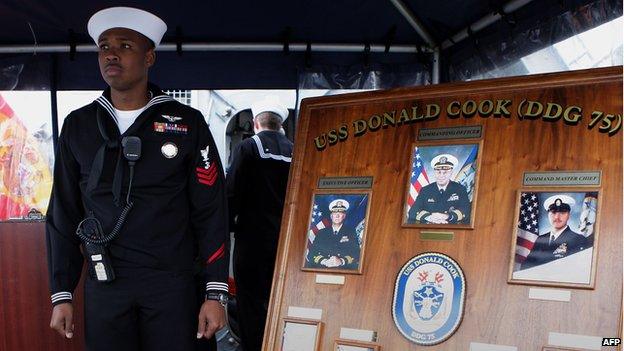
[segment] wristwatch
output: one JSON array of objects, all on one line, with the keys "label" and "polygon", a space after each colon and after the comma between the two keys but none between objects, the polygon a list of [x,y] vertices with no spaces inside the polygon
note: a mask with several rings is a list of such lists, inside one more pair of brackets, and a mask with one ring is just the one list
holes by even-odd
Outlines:
[{"label": "wristwatch", "polygon": [[209,300],[214,300],[219,302],[222,306],[226,307],[229,300],[229,297],[227,293],[223,292],[216,293],[214,292],[210,292],[206,294],[206,299]]}]

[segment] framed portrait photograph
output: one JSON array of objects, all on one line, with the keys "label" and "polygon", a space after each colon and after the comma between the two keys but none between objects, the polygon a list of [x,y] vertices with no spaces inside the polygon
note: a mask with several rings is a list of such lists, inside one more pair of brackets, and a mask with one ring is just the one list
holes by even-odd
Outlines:
[{"label": "framed portrait photograph", "polygon": [[423,142],[416,143],[412,146],[409,162],[409,171],[404,206],[402,225],[406,227],[437,228],[473,228],[474,212],[476,201],[480,168],[482,141],[455,140],[453,141]]},{"label": "framed portrait photograph", "polygon": [[336,339],[334,345],[334,351],[380,351],[381,349],[379,345],[374,344],[360,341],[341,339]]},{"label": "framed portrait photograph", "polygon": [[355,191],[342,190],[330,192],[317,192],[313,195],[309,223],[307,228],[305,249],[302,270],[361,274],[365,243],[370,200],[371,196],[371,191]]},{"label": "framed portrait photograph", "polygon": [[284,318],[284,323],[282,336],[281,351],[319,351],[319,342],[322,329],[322,325],[321,321],[315,320],[310,320],[294,318]]},{"label": "framed portrait photograph", "polygon": [[558,188],[525,188],[518,191],[516,202],[516,208],[508,282],[521,284],[585,288],[593,288],[596,262],[596,253],[595,249],[598,237],[597,229],[600,211],[600,197],[598,188]]}]

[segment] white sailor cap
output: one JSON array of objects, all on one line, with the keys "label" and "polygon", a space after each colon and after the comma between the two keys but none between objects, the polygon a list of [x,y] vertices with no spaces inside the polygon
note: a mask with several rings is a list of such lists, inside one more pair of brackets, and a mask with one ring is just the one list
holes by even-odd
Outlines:
[{"label": "white sailor cap", "polygon": [[337,199],[330,202],[330,203],[328,207],[331,212],[345,212],[348,210],[349,206],[349,202],[343,199]]},{"label": "white sailor cap", "polygon": [[256,101],[251,104],[251,108],[252,112],[254,118],[259,114],[263,112],[272,112],[280,116],[282,120],[282,122],[286,120],[289,114],[288,108],[282,104],[277,96],[272,95],[268,95],[261,100]]},{"label": "white sailor cap", "polygon": [[448,154],[441,154],[433,158],[430,164],[433,169],[449,169],[453,168],[458,164],[458,160],[455,156]]},{"label": "white sailor cap", "polygon": [[557,194],[552,196],[551,196],[545,200],[543,205],[546,210],[550,212],[570,212],[572,204],[573,205],[577,202],[573,198],[567,195],[561,194]]},{"label": "white sailor cap", "polygon": [[111,7],[96,12],[89,20],[87,26],[88,32],[97,45],[101,34],[107,30],[114,28],[124,28],[133,30],[147,37],[153,42],[155,46],[159,45],[161,40],[167,29],[165,22],[158,17],[146,11],[140,9],[128,7]]}]

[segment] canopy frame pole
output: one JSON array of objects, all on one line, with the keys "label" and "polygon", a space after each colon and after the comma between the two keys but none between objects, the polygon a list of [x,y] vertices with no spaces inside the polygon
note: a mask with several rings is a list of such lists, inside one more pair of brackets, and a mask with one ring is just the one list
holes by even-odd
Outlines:
[{"label": "canopy frame pole", "polygon": [[467,27],[458,32],[450,38],[442,42],[441,48],[444,50],[469,37],[471,33],[475,33],[500,20],[505,15],[507,15],[532,2],[534,0],[511,0],[502,7],[500,12],[493,12],[483,17]]},{"label": "canopy frame pole", "polygon": [[[167,52],[175,52],[179,50],[178,45],[181,45],[182,52],[283,52],[284,48],[284,43],[183,43],[179,44],[175,43],[163,43],[157,47],[156,51]],[[69,53],[72,48],[69,44],[47,44],[43,45],[6,45],[0,46],[0,54],[41,53]],[[329,43],[311,43],[311,50],[314,52],[342,52],[346,53],[353,52],[364,52],[367,46],[365,43],[359,44]],[[421,52],[432,52],[431,48],[425,46],[420,48],[416,45],[390,45],[388,52],[398,54],[411,54]],[[93,44],[81,44],[75,46],[75,52],[95,52],[99,49]],[[290,51],[305,52],[307,48],[307,43],[290,43],[288,47]],[[382,53],[386,52],[386,44],[370,44],[370,52],[377,53]]]},{"label": "canopy frame pole", "polygon": [[429,52],[433,52],[432,59],[432,84],[439,84],[440,72],[440,50],[434,38],[425,27],[405,4],[400,0],[390,0],[392,3],[417,33],[429,46]]}]

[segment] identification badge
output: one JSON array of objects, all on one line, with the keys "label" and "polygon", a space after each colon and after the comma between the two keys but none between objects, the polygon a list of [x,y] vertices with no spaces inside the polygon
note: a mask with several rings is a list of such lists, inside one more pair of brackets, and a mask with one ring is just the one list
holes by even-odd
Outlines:
[{"label": "identification badge", "polygon": [[171,142],[166,142],[168,143],[163,144],[161,148],[161,152],[165,157],[170,159],[175,157],[178,153],[178,148],[175,144]]}]

